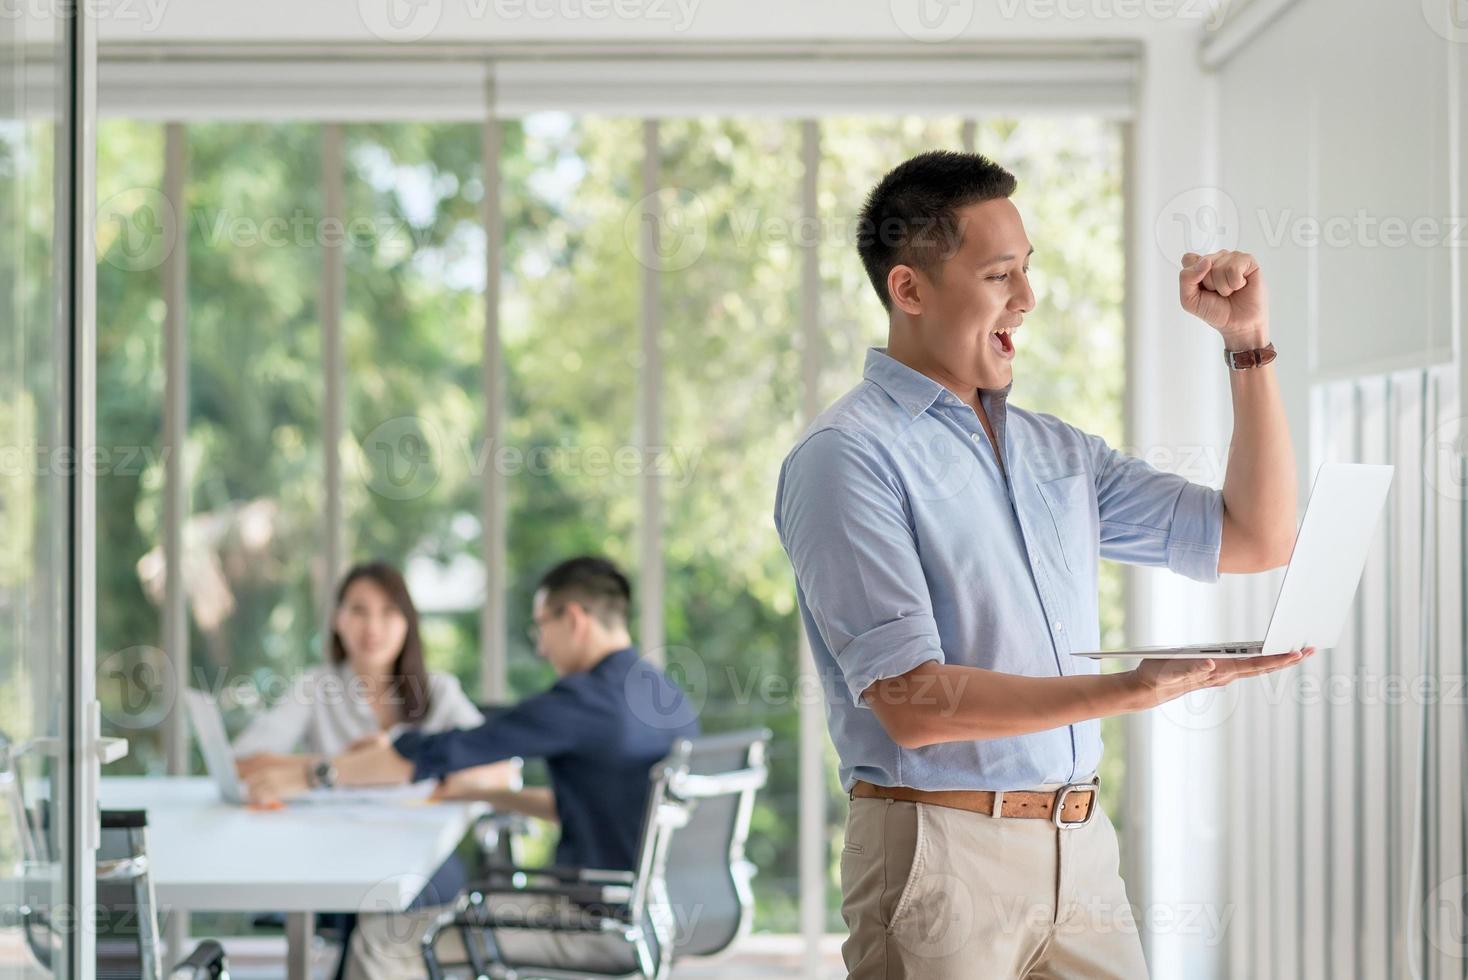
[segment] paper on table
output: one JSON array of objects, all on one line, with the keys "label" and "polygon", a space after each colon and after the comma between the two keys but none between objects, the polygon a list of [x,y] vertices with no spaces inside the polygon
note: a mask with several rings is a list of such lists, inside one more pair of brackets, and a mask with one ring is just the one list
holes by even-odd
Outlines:
[{"label": "paper on table", "polygon": [[329,789],[317,789],[292,799],[291,803],[323,804],[364,803],[409,804],[421,802],[427,799],[436,785],[435,780],[426,780],[405,785],[370,787],[341,787]]}]

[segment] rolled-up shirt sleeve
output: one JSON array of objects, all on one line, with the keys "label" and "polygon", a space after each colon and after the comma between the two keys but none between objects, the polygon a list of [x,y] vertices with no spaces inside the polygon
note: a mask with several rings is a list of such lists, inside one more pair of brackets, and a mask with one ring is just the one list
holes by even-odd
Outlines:
[{"label": "rolled-up shirt sleeve", "polygon": [[875,681],[900,675],[928,661],[945,662],[924,573],[900,484],[894,479],[876,447],[859,434],[830,428],[816,431],[792,452],[781,471],[775,516],[776,527],[794,568],[800,595],[823,642],[836,661],[854,703],[865,706],[861,694]]},{"label": "rolled-up shirt sleeve", "polygon": [[1161,566],[1200,582],[1217,582],[1223,518],[1223,499],[1221,491],[1191,482],[1180,475],[1164,472],[1140,459],[1113,449],[1099,436],[1087,435],[1094,467],[1100,530],[1100,552],[1103,558],[1142,565]]}]

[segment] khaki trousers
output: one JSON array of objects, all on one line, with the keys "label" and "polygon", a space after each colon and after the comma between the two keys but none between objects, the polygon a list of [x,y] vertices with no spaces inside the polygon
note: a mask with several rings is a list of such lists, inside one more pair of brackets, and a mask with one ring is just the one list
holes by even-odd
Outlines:
[{"label": "khaki trousers", "polygon": [[971,980],[975,978],[1126,978],[1147,978],[1147,968],[1119,866],[1116,830],[1100,809],[1087,826],[1063,831],[1046,819],[1001,818],[937,805],[858,797],[851,801],[841,865],[842,913],[850,933],[841,950],[850,980]]}]

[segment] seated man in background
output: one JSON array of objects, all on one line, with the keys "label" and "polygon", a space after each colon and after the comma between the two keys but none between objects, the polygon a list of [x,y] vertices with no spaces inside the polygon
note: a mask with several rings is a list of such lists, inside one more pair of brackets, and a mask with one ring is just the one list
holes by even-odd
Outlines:
[{"label": "seated man in background", "polygon": [[[648,800],[650,767],[667,755],[676,739],[697,735],[697,717],[679,687],[633,648],[626,623],[631,600],[629,581],[609,560],[581,556],[559,564],[544,575],[534,596],[532,633],[538,653],[550,661],[559,678],[552,687],[473,729],[435,733],[408,732],[391,741],[381,738],[333,759],[336,784],[371,785],[439,778],[441,798],[478,798],[560,823],[560,836],[555,856],[556,865],[618,870],[634,870]],[[352,941],[347,976],[354,978],[417,977],[425,974],[420,939],[441,908],[416,913],[363,915]],[[513,961],[567,969],[594,967],[627,947],[611,936],[572,937],[533,930],[505,930],[495,936],[503,953]],[[482,786],[474,774],[454,775],[513,756],[545,758],[551,786],[510,792]],[[287,779],[250,781],[253,801],[268,802],[305,790],[305,782]],[[437,947],[445,964],[464,959],[457,934],[446,933]],[[491,908],[514,901],[514,896],[490,896]]]}]

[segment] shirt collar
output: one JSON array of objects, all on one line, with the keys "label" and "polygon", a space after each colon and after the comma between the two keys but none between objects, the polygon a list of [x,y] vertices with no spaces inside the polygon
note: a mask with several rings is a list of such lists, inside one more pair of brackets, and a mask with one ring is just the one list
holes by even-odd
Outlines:
[{"label": "shirt collar", "polygon": [[616,650],[609,653],[590,669],[595,671],[614,662],[628,662],[640,658],[637,649],[635,645]]},{"label": "shirt collar", "polygon": [[[864,369],[864,377],[881,387],[907,414],[909,419],[915,419],[947,394],[956,404],[962,404],[940,383],[891,357],[885,348],[868,348]],[[1013,380],[1003,388],[994,390],[982,389],[981,396],[985,396],[987,406],[996,395],[1001,401],[1006,401],[1013,384]]]}]

